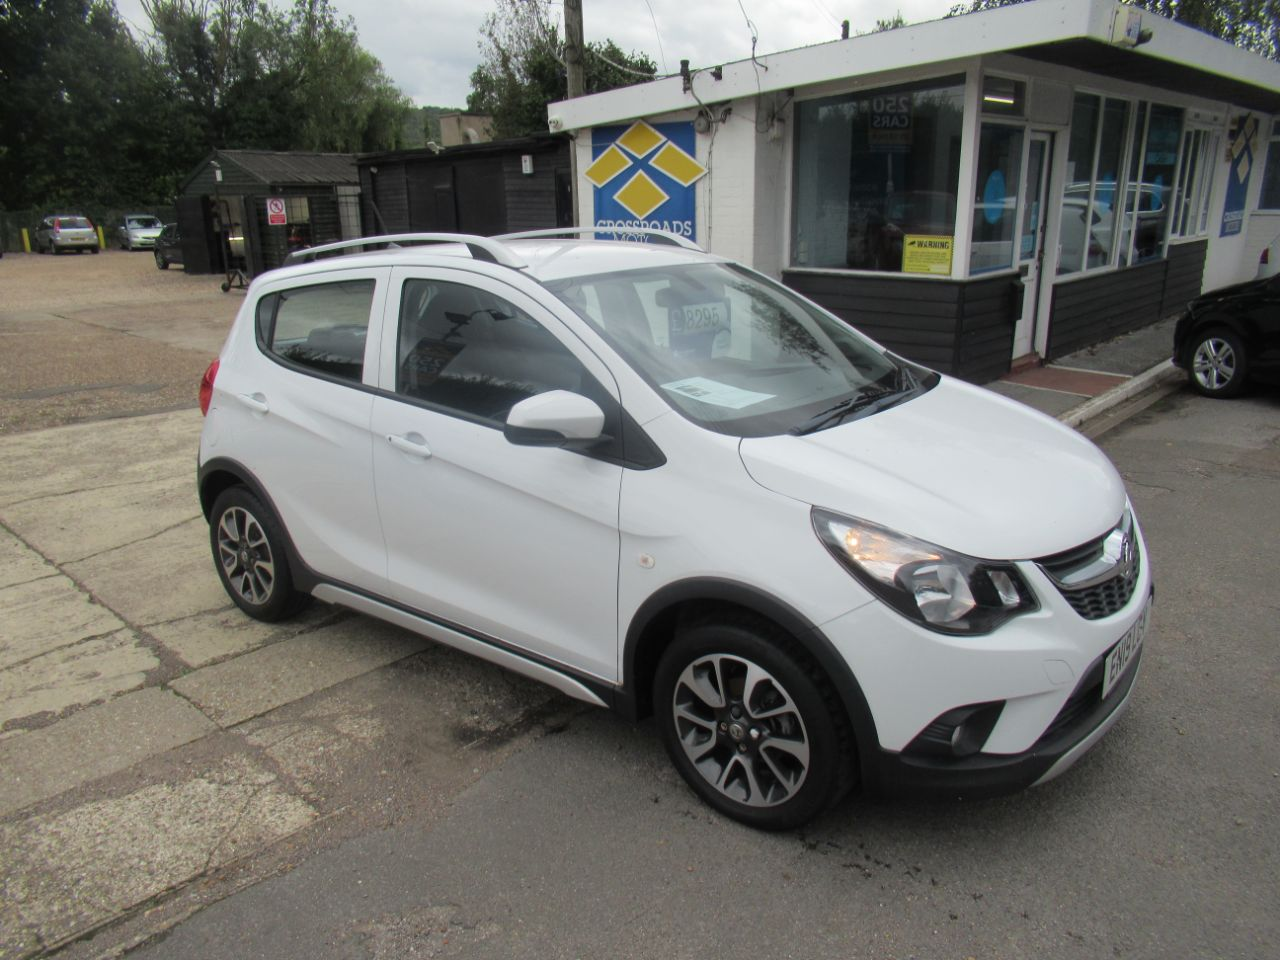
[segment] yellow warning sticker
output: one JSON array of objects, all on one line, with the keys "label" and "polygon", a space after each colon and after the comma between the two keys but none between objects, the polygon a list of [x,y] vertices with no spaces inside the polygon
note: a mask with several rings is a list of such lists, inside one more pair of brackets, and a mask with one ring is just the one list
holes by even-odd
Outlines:
[{"label": "yellow warning sticker", "polygon": [[937,235],[904,235],[902,272],[909,273],[950,276],[951,272],[953,244],[953,237]]}]

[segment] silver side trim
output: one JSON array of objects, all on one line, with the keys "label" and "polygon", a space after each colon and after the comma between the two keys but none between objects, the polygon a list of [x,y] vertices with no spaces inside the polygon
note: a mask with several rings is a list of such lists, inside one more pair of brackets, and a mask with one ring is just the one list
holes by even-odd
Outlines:
[{"label": "silver side trim", "polygon": [[372,616],[460,650],[550,686],[571,697],[601,707],[607,707],[606,703],[585,685],[566,675],[516,654],[477,640],[462,633],[354,592],[328,584],[320,584],[312,591],[314,596],[321,601],[338,605]]},{"label": "silver side trim", "polygon": [[1126,709],[1133,694],[1141,668],[1141,661],[1138,662],[1133,680],[1123,699],[1109,715],[1083,740],[1057,760],[1032,786],[1038,786],[1053,780],[1071,767],[1112,728]]}]

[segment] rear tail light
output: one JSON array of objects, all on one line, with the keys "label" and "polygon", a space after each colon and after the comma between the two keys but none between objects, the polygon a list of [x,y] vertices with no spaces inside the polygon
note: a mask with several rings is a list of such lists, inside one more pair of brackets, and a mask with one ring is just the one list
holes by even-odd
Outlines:
[{"label": "rear tail light", "polygon": [[53,229],[56,233],[61,230],[61,223],[59,218],[55,218],[53,222]]},{"label": "rear tail light", "polygon": [[199,404],[202,415],[207,415],[211,402],[213,389],[219,366],[220,361],[216,358],[206,370],[201,379],[199,390]]},{"label": "rear tail light", "polygon": [[1264,266],[1269,264],[1270,254],[1270,248],[1268,247],[1262,250],[1260,257],[1259,263]]}]

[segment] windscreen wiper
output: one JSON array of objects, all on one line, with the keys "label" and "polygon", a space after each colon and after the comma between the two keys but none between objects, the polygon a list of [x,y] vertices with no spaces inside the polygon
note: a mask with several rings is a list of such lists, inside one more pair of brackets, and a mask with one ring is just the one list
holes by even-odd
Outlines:
[{"label": "windscreen wiper", "polygon": [[875,403],[889,397],[899,395],[903,391],[886,388],[873,388],[846,399],[820,412],[788,431],[792,435],[806,435],[828,426],[837,424],[846,417]]}]

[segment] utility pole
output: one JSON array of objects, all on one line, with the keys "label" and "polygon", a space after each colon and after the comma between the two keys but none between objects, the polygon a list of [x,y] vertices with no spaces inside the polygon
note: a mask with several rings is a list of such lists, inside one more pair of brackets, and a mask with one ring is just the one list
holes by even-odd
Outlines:
[{"label": "utility pole", "polygon": [[582,0],[564,0],[565,36],[565,59],[567,78],[567,98],[571,99],[583,96],[585,91],[583,60],[584,49]]},{"label": "utility pole", "polygon": [[[583,62],[584,50],[582,0],[564,0],[563,8],[565,23],[565,57],[567,88],[567,99],[582,97],[585,93],[584,70]],[[570,141],[571,203],[573,210],[573,224],[580,223],[577,144],[575,135]]]}]

